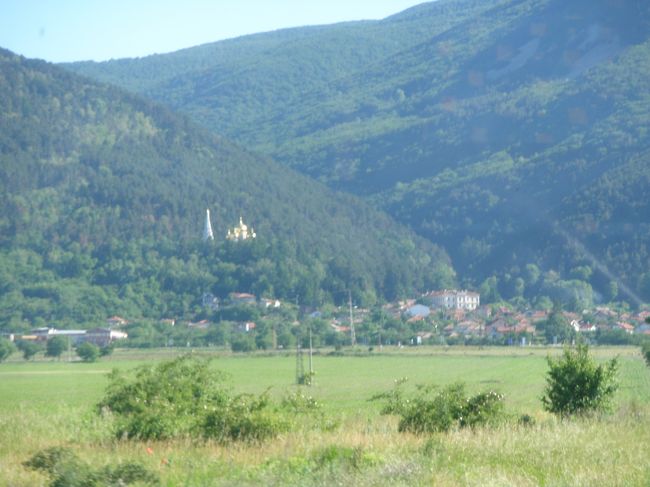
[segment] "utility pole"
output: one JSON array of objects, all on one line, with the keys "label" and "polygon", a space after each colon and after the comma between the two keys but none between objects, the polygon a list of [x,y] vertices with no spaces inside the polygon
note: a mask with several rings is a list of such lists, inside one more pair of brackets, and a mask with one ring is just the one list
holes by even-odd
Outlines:
[{"label": "utility pole", "polygon": [[350,324],[351,342],[352,346],[356,346],[356,337],[353,318],[352,303],[351,294],[351,290],[349,290],[349,314]]},{"label": "utility pole", "polygon": [[296,384],[299,385],[304,384],[304,380],[305,376],[304,375],[303,354],[301,344],[301,336],[298,336],[296,348]]},{"label": "utility pole", "polygon": [[381,316],[379,334],[378,339],[378,343],[380,351],[383,350],[383,347],[381,339],[381,334],[383,330],[384,326],[384,313],[382,308],[380,318]]},{"label": "utility pole", "polygon": [[309,368],[310,380],[309,385],[311,385],[311,383],[313,375],[313,354],[312,339],[312,335],[311,322],[309,325]]}]

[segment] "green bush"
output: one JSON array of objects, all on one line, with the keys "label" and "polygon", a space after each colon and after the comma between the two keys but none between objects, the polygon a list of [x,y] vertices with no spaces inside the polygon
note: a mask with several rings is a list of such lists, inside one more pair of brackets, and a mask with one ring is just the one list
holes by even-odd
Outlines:
[{"label": "green bush", "polygon": [[262,440],[276,435],[286,427],[281,415],[273,410],[266,394],[257,397],[249,395],[233,396],[224,383],[224,374],[209,369],[209,360],[185,356],[174,360],[163,362],[155,366],[144,366],[137,369],[135,377],[128,379],[115,370],[112,374],[106,395],[98,406],[100,411],[109,411],[115,418],[115,436],[137,439],[167,439],[177,437],[197,436],[221,441],[238,440]]},{"label": "green bush", "polygon": [[650,342],[647,342],[643,344],[642,349],[642,354],[645,360],[647,365],[650,367]]},{"label": "green bush", "polygon": [[159,485],[159,479],[157,475],[149,471],[141,465],[132,462],[115,465],[110,465],[99,468],[94,468],[83,462],[69,449],[60,447],[53,447],[48,449],[40,451],[22,465],[29,469],[39,471],[49,476],[51,481],[50,487],[84,487],[123,486],[135,483],[139,485]]},{"label": "green bush", "polygon": [[236,397],[225,407],[215,407],[206,414],[201,424],[201,428],[203,436],[223,443],[232,440],[260,441],[277,436],[281,431],[285,431],[288,427],[288,422],[280,415],[270,409],[267,395],[256,397],[249,395],[241,395]]},{"label": "green bush", "polygon": [[13,343],[9,340],[5,338],[0,337],[0,362],[1,362],[8,358],[16,349]]},{"label": "green bush", "polygon": [[617,389],[616,374],[618,367],[618,360],[614,358],[605,364],[597,365],[593,358],[589,355],[588,345],[579,345],[574,349],[565,348],[561,357],[554,359],[547,357],[549,368],[547,375],[547,383],[542,401],[544,407],[547,411],[562,416],[583,415],[605,410],[609,408],[612,397]]},{"label": "green bush", "polygon": [[405,397],[401,389],[404,380],[400,380],[392,391],[376,396],[372,399],[383,399],[387,402],[382,410],[382,414],[395,414],[401,417],[398,428],[400,432],[425,433],[448,431],[453,428],[475,427],[494,424],[502,420],[504,416],[504,397],[500,394],[493,391],[483,392],[470,397],[466,396],[464,384],[460,383],[452,384],[438,391],[432,386],[420,387],[418,392],[412,397]]},{"label": "green bush", "polygon": [[115,347],[115,343],[112,343],[100,348],[100,356],[103,357],[109,356],[113,354]]},{"label": "green bush", "polygon": [[47,341],[45,355],[48,357],[59,358],[67,348],[67,340],[60,336],[55,336]]},{"label": "green bush", "polygon": [[502,417],[504,408],[503,395],[493,391],[488,391],[477,394],[467,399],[461,409],[461,416],[458,421],[461,427],[473,427],[491,423]]},{"label": "green bush", "polygon": [[328,468],[333,472],[339,472],[342,470],[358,471],[365,467],[371,466],[377,462],[372,456],[365,452],[361,446],[355,447],[336,445],[329,445],[316,450],[311,454],[311,461],[314,465],[315,469],[321,469]]},{"label": "green bush", "polygon": [[299,390],[285,396],[281,402],[281,407],[291,413],[301,413],[319,410],[321,406],[313,396],[304,394]]},{"label": "green bush", "polygon": [[76,352],[79,357],[85,362],[96,362],[100,355],[100,351],[99,347],[89,342],[84,342],[77,347]]},{"label": "green bush", "polygon": [[236,336],[232,339],[231,348],[233,352],[250,352],[256,349],[255,340],[251,337],[243,335],[238,335],[240,336]]},{"label": "green bush", "polygon": [[33,358],[36,354],[42,351],[43,347],[39,343],[29,340],[20,340],[16,342],[16,345],[23,354],[24,360],[29,360]]}]

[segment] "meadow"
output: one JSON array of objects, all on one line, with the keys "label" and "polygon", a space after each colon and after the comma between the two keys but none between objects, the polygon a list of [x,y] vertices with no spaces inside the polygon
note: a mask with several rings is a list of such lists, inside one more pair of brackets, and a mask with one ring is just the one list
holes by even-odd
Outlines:
[{"label": "meadow", "polygon": [[[650,485],[650,466],[646,452],[650,450],[650,372],[636,347],[591,349],[598,360],[620,357],[619,388],[613,413],[598,418],[560,420],[543,411],[540,400],[544,390],[547,355],[560,354],[560,349],[528,348],[472,348],[466,347],[399,349],[387,348],[370,353],[347,351],[342,357],[323,353],[314,355],[315,380],[313,387],[300,387],[303,393],[313,396],[322,406],[320,428],[300,428],[260,444],[234,443],[224,445],[192,439],[154,442],[116,440],[111,436],[110,425],[94,412],[94,406],[102,397],[112,368],[128,370],[142,364],[177,356],[186,350],[118,351],[96,363],[38,360],[25,363],[17,354],[0,366],[0,486],[48,486],[48,478],[24,468],[22,463],[39,450],[53,446],[66,446],[91,465],[105,465],[112,462],[137,461],[159,474],[164,486],[249,485],[586,485]],[[396,418],[380,415],[381,403],[369,400],[373,395],[391,389],[395,380],[407,377],[410,389],[421,383],[443,385],[463,380],[471,393],[489,389],[505,394],[507,411],[513,419],[502,426],[419,436],[397,432]],[[222,351],[198,350],[198,354],[214,356],[213,367],[228,373],[231,386],[236,392],[268,393],[278,399],[295,390],[296,357],[292,354],[235,355]],[[516,421],[524,413],[534,418],[533,424],[523,425]]]}]

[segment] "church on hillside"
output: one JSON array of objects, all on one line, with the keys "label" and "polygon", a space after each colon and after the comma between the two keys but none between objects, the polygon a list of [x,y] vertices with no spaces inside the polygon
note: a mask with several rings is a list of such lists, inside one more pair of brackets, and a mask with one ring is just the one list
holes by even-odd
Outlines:
[{"label": "church on hillside", "polygon": [[237,242],[256,238],[256,234],[251,226],[250,229],[243,221],[242,217],[240,215],[239,225],[229,229],[227,234],[226,239]]},{"label": "church on hillside", "polygon": [[[252,227],[249,228],[243,221],[243,219],[240,215],[239,224],[228,230],[228,231],[225,239],[236,242],[254,239],[256,238],[256,234]],[[203,232],[203,241],[214,240],[214,237],[210,217],[210,210],[206,208],[206,214]]]}]

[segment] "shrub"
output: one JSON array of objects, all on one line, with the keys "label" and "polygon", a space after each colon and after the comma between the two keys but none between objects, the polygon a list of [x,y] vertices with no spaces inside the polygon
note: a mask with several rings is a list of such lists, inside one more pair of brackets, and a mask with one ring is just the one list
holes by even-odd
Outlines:
[{"label": "shrub", "polygon": [[118,486],[129,485],[135,483],[139,485],[159,485],[159,477],[139,464],[129,462],[124,464],[110,465],[99,468],[93,468],[79,459],[70,449],[59,447],[53,447],[39,452],[23,464],[28,469],[39,471],[49,476],[51,480],[50,487],[85,487]]},{"label": "shrub", "polygon": [[5,338],[0,337],[0,363],[6,359],[15,351],[15,347],[13,343],[9,340]]},{"label": "shrub", "polygon": [[67,348],[67,343],[66,339],[60,336],[55,336],[47,341],[46,347],[46,351],[45,355],[48,357],[59,358],[62,354]]},{"label": "shrub", "polygon": [[650,367],[650,342],[647,342],[643,344],[642,349],[642,354],[645,360],[647,365]]},{"label": "shrub", "polygon": [[608,410],[611,399],[617,389],[616,374],[618,367],[618,360],[614,358],[603,365],[597,365],[588,352],[588,345],[578,345],[574,350],[565,348],[561,357],[554,359],[548,357],[549,370],[547,374],[547,383],[542,401],[544,408],[549,412],[563,416],[590,414],[594,412]]},{"label": "shrub", "polygon": [[25,340],[19,340],[16,345],[20,351],[22,351],[25,360],[30,360],[38,353],[42,350],[42,346],[36,342]]},{"label": "shrub", "polygon": [[287,429],[288,423],[281,416],[270,410],[267,396],[265,394],[256,398],[250,395],[243,395],[235,397],[226,407],[215,407],[206,414],[200,426],[203,436],[223,443],[232,440],[259,441],[275,437],[279,433]]},{"label": "shrub", "polygon": [[285,427],[282,418],[273,412],[266,394],[257,397],[249,395],[232,396],[229,389],[224,384],[224,374],[210,370],[208,360],[185,356],[174,360],[163,362],[154,367],[144,366],[137,369],[135,377],[129,380],[116,371],[112,373],[106,396],[98,405],[100,411],[110,411],[115,417],[115,436],[137,439],[166,439],[185,436],[201,436],[219,441],[236,440],[262,440],[276,435]]},{"label": "shrub", "polygon": [[100,348],[100,356],[103,357],[109,356],[113,354],[115,348],[115,344],[114,343],[110,343],[110,344]]},{"label": "shrub", "polygon": [[341,469],[345,470],[358,471],[364,467],[371,466],[376,463],[375,458],[364,451],[362,446],[352,447],[337,445],[329,445],[316,450],[311,454],[311,460],[316,469],[321,469],[328,468],[333,472],[339,473]]},{"label": "shrub", "polygon": [[404,380],[400,380],[391,392],[376,396],[372,399],[386,399],[386,404],[382,410],[382,414],[397,414],[400,418],[398,430],[402,432],[424,433],[439,432],[444,432],[454,428],[472,427],[494,424],[503,419],[504,399],[502,395],[493,391],[483,392],[467,398],[464,384],[458,383],[450,385],[436,392],[434,387],[421,387],[414,397],[405,398],[401,390]]},{"label": "shrub", "polygon": [[283,408],[291,413],[302,413],[315,411],[320,409],[321,406],[313,396],[303,394],[302,391],[298,390],[285,396],[282,400],[281,405]]},{"label": "shrub", "polygon": [[477,394],[467,399],[461,409],[461,416],[459,419],[459,424],[462,428],[466,426],[473,427],[490,423],[496,420],[502,416],[504,407],[502,394],[492,391],[488,391]]},{"label": "shrub", "polygon": [[95,345],[89,342],[84,342],[77,347],[76,352],[79,357],[85,362],[96,362],[100,355],[100,349]]},{"label": "shrub", "polygon": [[232,338],[231,348],[233,352],[250,352],[255,350],[255,343],[252,337],[242,335]]}]

